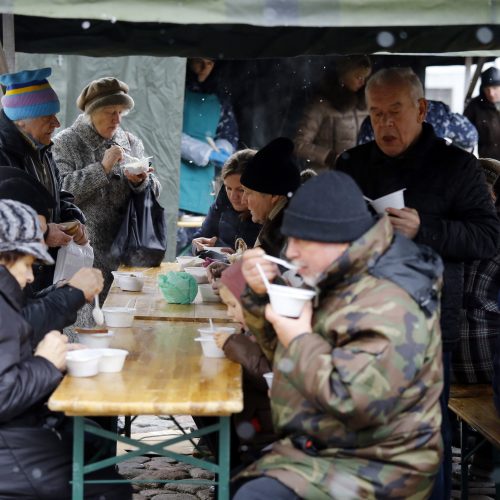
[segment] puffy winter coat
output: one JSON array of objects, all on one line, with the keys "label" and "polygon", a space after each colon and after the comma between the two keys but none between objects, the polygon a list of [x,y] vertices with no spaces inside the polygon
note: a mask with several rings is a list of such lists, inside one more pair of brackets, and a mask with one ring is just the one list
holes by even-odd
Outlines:
[{"label": "puffy winter coat", "polygon": [[355,107],[343,110],[339,110],[326,99],[316,99],[305,111],[295,138],[295,154],[307,161],[307,166],[319,171],[330,167],[336,156],[346,150],[355,146],[358,132],[363,121],[368,114],[366,109]]},{"label": "puffy winter coat", "polygon": [[499,238],[500,224],[487,190],[483,174],[478,167],[474,156],[436,137],[430,124],[424,123],[422,133],[416,144],[399,157],[393,158],[387,156],[372,142],[353,148],[337,159],[336,168],[351,175],[367,197],[374,199],[405,187],[404,193],[405,205],[418,211],[420,218],[420,228],[415,241],[429,246],[439,253],[445,264],[441,325],[445,350],[451,349],[459,338],[459,318],[463,303],[464,261],[489,258],[496,254]]},{"label": "puffy winter coat", "polygon": [[492,158],[500,160],[500,113],[495,104],[487,100],[483,93],[472,99],[465,109],[464,114],[477,128],[479,136],[478,150],[480,158]]},{"label": "puffy winter coat", "polygon": [[250,249],[252,247],[262,226],[253,222],[250,217],[242,218],[242,214],[233,208],[227,196],[226,189],[222,187],[215,201],[210,208],[201,228],[194,234],[194,238],[204,237],[210,238],[217,235],[217,240],[215,246],[226,246],[234,249],[236,239],[242,238]]},{"label": "puffy winter coat", "polygon": [[243,297],[245,320],[261,345],[273,355],[274,380],[271,392],[271,405],[275,429],[283,438],[273,445],[272,451],[243,472],[243,476],[266,475],[276,478],[295,491],[299,497],[311,500],[357,498],[425,498],[430,493],[435,475],[439,468],[441,451],[439,398],[442,388],[442,368],[438,313],[438,294],[442,264],[436,253],[427,248],[420,248],[408,239],[394,234],[388,217],[383,217],[328,268],[318,285],[311,332],[297,337],[285,348],[277,340],[271,325],[264,320],[262,307],[269,299],[248,292]]}]

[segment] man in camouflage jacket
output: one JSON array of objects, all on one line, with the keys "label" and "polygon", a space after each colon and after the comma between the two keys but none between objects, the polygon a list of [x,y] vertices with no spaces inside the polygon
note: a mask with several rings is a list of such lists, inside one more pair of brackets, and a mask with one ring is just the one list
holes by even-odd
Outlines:
[{"label": "man in camouflage jacket", "polygon": [[262,498],[351,499],[368,498],[421,499],[429,496],[440,462],[441,450],[439,397],[442,387],[441,337],[439,327],[439,293],[443,263],[435,252],[395,233],[387,216],[376,220],[369,214],[359,189],[350,177],[340,172],[328,172],[306,182],[295,194],[285,212],[282,232],[288,237],[287,256],[298,268],[298,272],[317,293],[314,304],[308,303],[298,319],[286,318],[273,312],[256,265],[257,261],[270,280],[276,277],[277,267],[262,258],[263,249],[253,249],[244,254],[243,273],[249,286],[242,296],[248,325],[273,363],[274,377],[271,398],[274,427],[281,437],[268,453],[240,474],[237,481],[246,481],[235,494],[237,500]]}]

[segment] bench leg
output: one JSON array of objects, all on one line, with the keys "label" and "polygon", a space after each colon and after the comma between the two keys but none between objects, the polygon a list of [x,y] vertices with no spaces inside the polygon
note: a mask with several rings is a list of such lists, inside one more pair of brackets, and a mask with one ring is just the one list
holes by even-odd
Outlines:
[{"label": "bench leg", "polygon": [[219,417],[220,424],[219,433],[219,455],[218,494],[218,500],[229,500],[230,461],[230,417]]},{"label": "bench leg", "polygon": [[83,500],[84,476],[83,470],[84,466],[84,417],[73,417],[74,426],[73,437],[73,466],[72,489],[72,500]]},{"label": "bench leg", "polygon": [[467,460],[468,434],[468,427],[466,423],[460,420],[460,433],[461,455],[461,500],[468,500],[468,467]]}]

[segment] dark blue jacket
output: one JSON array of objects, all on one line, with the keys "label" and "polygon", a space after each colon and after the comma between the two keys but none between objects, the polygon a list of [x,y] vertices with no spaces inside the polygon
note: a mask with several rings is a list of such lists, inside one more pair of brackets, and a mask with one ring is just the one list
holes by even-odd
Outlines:
[{"label": "dark blue jacket", "polygon": [[241,218],[241,213],[234,210],[227,196],[225,188],[222,187],[217,197],[216,201],[212,204],[201,228],[194,234],[194,238],[203,237],[210,238],[217,235],[217,241],[215,246],[223,246],[235,249],[235,242],[237,238],[242,238],[250,249],[253,246],[262,226],[251,221],[249,213],[247,218]]}]

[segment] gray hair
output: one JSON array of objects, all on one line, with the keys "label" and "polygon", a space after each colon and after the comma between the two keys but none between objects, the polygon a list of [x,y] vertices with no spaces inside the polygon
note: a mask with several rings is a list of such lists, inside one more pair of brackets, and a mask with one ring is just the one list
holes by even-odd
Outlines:
[{"label": "gray hair", "polygon": [[424,91],[423,86],[420,80],[410,67],[392,67],[379,70],[368,80],[365,89],[365,94],[367,98],[371,88],[379,86],[398,86],[407,88],[409,91],[413,100],[417,102],[424,97]]}]

